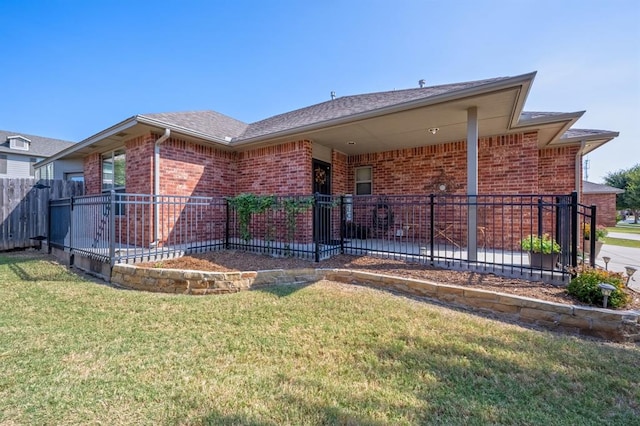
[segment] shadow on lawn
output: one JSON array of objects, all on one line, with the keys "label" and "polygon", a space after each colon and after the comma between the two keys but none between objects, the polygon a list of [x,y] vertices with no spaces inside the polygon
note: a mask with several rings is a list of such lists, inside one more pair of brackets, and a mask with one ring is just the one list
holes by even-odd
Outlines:
[{"label": "shadow on lawn", "polygon": [[[301,412],[299,419],[300,423],[310,424],[337,425],[354,426],[358,425],[367,426],[381,426],[389,424],[385,422],[376,421],[365,415],[358,415],[346,412],[346,410],[336,407],[315,406],[307,401],[287,398],[286,406],[294,408],[292,411]],[[283,424],[275,421],[261,421],[253,420],[241,415],[224,415],[217,411],[213,411],[197,420],[194,424],[213,425],[274,426]],[[288,416],[290,421],[295,422],[296,415]],[[175,423],[181,424],[182,420]]]},{"label": "shadow on lawn", "polygon": [[305,282],[303,283],[279,284],[275,284],[260,286],[251,290],[254,291],[258,291],[267,293],[271,294],[280,298],[287,297],[302,289],[312,285],[317,282]]},{"label": "shadow on lawn", "polygon": [[82,272],[79,270],[67,267],[61,264],[51,255],[33,251],[21,251],[0,254],[0,267],[6,266],[15,276],[17,280],[25,282],[52,281],[59,282],[82,281],[90,281],[105,284],[105,282]]}]

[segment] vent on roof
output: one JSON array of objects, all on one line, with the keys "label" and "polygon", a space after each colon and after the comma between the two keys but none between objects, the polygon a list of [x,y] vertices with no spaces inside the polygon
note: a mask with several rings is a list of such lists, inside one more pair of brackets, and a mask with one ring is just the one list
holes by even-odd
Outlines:
[{"label": "vent on roof", "polygon": [[336,96],[336,92],[335,91],[331,91],[331,100],[335,100]]},{"label": "vent on roof", "polygon": [[426,83],[425,79],[420,79],[418,83],[420,88],[425,88],[423,87],[427,84]]}]

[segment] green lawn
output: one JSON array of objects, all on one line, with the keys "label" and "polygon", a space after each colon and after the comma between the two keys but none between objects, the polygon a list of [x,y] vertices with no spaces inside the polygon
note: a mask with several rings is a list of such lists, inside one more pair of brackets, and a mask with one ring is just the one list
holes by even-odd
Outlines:
[{"label": "green lawn", "polygon": [[610,232],[619,232],[636,234],[640,234],[640,224],[632,224],[624,223],[626,224],[619,223],[614,227],[609,227],[606,229]]},{"label": "green lawn", "polygon": [[[604,240],[606,244],[618,246],[636,248],[640,248],[640,241],[636,240],[628,239],[615,238],[608,236]],[[608,232],[624,233],[633,234],[640,234],[640,225],[628,224],[622,224],[618,223],[616,227],[607,227]]]},{"label": "green lawn", "polygon": [[249,425],[314,424],[546,424],[561,425],[638,424],[640,413],[640,348],[586,340],[527,329],[369,289],[326,283],[303,286],[283,286],[231,295],[200,297],[153,294],[118,290],[81,279],[61,267],[35,254],[0,255],[0,424],[245,424]]}]

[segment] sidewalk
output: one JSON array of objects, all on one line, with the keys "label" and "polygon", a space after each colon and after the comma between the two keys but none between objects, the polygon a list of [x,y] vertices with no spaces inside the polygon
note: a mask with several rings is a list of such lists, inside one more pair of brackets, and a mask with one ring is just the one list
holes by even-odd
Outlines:
[{"label": "sidewalk", "polygon": [[[629,286],[635,290],[640,292],[640,248],[632,248],[609,245],[605,243],[603,246],[596,261],[597,266],[605,268],[605,265],[608,270],[625,273],[625,267],[630,266],[636,268],[638,272],[633,275],[634,281],[629,281]],[[621,234],[623,237],[614,236],[612,232],[608,234],[614,238],[624,238],[628,239],[629,234]],[[612,258],[606,266],[602,258],[604,256]],[[634,237],[638,237],[638,235],[634,235]]]},{"label": "sidewalk", "polygon": [[640,241],[640,234],[623,233],[619,232],[609,232],[607,236],[611,237],[612,238],[626,239],[631,240],[635,240]]}]

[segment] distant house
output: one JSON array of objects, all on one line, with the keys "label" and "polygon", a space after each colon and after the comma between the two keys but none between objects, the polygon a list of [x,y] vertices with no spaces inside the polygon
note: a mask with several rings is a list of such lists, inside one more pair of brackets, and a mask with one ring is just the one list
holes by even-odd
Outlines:
[{"label": "distant house", "polygon": [[585,181],[583,181],[582,199],[581,203],[587,205],[593,205],[597,206],[597,225],[610,226],[615,226],[617,222],[616,195],[624,192],[624,190],[606,185]]},{"label": "distant house", "polygon": [[49,163],[46,167],[39,169],[35,167],[37,163],[48,158],[62,150],[74,146],[73,142],[9,131],[0,130],[0,178],[27,178],[32,177],[46,179],[60,179],[83,180],[83,161],[65,159]]}]

